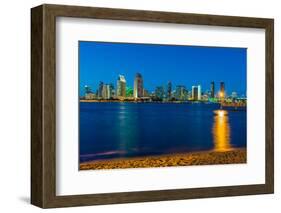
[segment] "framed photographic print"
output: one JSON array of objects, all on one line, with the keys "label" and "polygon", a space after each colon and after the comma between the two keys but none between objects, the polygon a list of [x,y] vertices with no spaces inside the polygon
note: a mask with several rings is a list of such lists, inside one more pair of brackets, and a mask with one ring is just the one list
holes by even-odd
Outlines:
[{"label": "framed photographic print", "polygon": [[31,204],[44,208],[170,200],[273,193],[274,189],[274,47],[274,19],[207,15],[118,9],[54,5],[42,5],[31,9],[31,74],[32,89],[31,194]]}]

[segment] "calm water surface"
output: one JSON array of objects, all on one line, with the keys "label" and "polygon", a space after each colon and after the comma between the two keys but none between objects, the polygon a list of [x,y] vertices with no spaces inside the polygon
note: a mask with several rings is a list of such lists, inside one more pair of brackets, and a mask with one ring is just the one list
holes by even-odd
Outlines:
[{"label": "calm water surface", "polygon": [[198,151],[211,150],[225,151],[233,148],[246,147],[246,110],[236,111],[228,110],[223,113],[215,113],[219,108],[219,104],[194,104],[148,103],[84,103],[80,102],[80,127],[79,131],[80,147],[80,162],[92,160],[155,155],[179,153]]}]

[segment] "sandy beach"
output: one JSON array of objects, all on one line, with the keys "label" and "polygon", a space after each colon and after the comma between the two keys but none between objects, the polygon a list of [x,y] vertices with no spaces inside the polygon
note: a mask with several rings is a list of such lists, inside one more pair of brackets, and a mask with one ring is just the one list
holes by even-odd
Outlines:
[{"label": "sandy beach", "polygon": [[101,169],[109,169],[132,168],[137,168],[160,167],[178,166],[199,165],[226,164],[231,164],[246,163],[246,149],[232,149],[234,150],[224,151],[225,152],[218,151],[198,152],[194,153],[178,154],[159,156],[140,157],[136,158],[107,160],[102,160],[80,163],[80,170]]}]

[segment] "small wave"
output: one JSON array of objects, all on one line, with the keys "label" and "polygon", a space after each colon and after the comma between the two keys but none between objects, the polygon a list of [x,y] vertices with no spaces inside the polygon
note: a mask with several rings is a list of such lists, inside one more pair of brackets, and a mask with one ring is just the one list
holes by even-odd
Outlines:
[{"label": "small wave", "polygon": [[85,158],[89,158],[102,156],[106,156],[120,154],[127,154],[125,153],[127,152],[123,151],[119,150],[121,151],[111,151],[98,153],[92,154],[86,154],[80,155],[80,157]]}]

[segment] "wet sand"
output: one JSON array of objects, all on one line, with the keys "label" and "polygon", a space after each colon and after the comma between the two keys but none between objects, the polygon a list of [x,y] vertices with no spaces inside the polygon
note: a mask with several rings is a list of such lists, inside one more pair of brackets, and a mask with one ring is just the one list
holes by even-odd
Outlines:
[{"label": "wet sand", "polygon": [[246,149],[232,149],[234,150],[224,151],[225,152],[220,151],[198,152],[192,153],[155,156],[144,157],[116,159],[110,160],[102,160],[80,163],[80,170],[85,170],[108,169],[133,168],[163,167],[178,166],[201,165],[224,164],[231,164],[246,163]]}]

